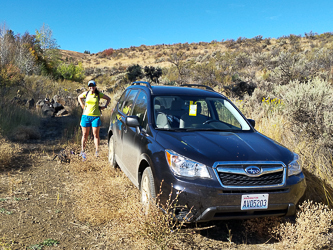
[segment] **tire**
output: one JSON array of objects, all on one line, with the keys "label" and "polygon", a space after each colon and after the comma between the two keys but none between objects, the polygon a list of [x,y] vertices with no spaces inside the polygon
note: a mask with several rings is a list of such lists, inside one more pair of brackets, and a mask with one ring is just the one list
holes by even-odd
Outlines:
[{"label": "tire", "polygon": [[155,189],[154,179],[151,168],[149,167],[147,167],[144,171],[142,177],[140,185],[141,196],[140,198],[143,205],[146,213],[148,213],[149,209],[149,205],[152,200],[152,199],[156,198],[156,194]]},{"label": "tire", "polygon": [[115,153],[114,146],[115,148],[113,136],[112,134],[111,136],[108,143],[108,160],[110,164],[111,167],[116,168],[117,166],[117,164],[115,158]]}]

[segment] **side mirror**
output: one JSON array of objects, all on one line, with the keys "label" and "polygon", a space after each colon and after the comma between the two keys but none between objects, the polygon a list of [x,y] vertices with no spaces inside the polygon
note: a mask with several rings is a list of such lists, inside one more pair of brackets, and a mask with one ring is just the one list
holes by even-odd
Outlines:
[{"label": "side mirror", "polygon": [[247,119],[253,128],[255,127],[255,120],[251,119]]},{"label": "side mirror", "polygon": [[127,116],[125,122],[127,126],[132,127],[136,127],[137,132],[140,133],[140,125],[139,118],[136,116]]}]

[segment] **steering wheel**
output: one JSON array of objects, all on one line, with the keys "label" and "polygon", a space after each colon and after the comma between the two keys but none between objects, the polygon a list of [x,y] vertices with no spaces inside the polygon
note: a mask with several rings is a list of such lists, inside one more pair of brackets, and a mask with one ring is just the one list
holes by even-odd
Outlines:
[{"label": "steering wheel", "polygon": [[203,121],[203,125],[208,124],[214,122],[216,122],[221,123],[229,128],[233,127],[229,124],[219,120],[213,119],[209,119],[211,120],[208,120],[204,122]]}]

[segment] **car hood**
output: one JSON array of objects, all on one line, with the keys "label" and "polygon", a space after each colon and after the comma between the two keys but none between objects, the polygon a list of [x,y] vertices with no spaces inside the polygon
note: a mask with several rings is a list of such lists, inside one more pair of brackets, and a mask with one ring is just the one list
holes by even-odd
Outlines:
[{"label": "car hood", "polygon": [[293,153],[275,141],[257,132],[250,131],[234,132],[199,131],[184,132],[164,131],[159,131],[156,136],[156,140],[163,148],[172,150],[184,156],[211,166],[218,161],[281,161],[287,164],[293,159]]}]

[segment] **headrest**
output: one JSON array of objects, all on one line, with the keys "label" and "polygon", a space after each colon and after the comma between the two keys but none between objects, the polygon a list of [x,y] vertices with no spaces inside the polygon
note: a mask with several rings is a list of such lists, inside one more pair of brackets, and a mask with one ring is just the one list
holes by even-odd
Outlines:
[{"label": "headrest", "polygon": [[173,100],[171,104],[171,110],[181,110],[182,106],[183,102],[182,104],[182,101],[178,100]]},{"label": "headrest", "polygon": [[201,114],[202,109],[201,104],[200,102],[197,102],[197,114]]}]

